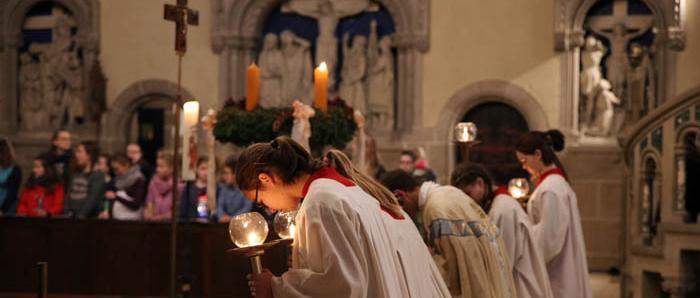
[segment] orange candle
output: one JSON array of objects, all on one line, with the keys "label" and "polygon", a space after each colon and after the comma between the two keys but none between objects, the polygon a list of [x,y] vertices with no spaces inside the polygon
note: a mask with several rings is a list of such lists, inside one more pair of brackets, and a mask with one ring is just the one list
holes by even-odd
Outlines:
[{"label": "orange candle", "polygon": [[246,111],[251,111],[257,106],[260,94],[260,71],[258,67],[255,63],[251,63],[247,69],[246,90]]},{"label": "orange candle", "polygon": [[315,97],[314,103],[315,107],[324,112],[328,112],[328,89],[327,91],[328,83],[328,70],[325,62],[322,62],[314,71]]}]

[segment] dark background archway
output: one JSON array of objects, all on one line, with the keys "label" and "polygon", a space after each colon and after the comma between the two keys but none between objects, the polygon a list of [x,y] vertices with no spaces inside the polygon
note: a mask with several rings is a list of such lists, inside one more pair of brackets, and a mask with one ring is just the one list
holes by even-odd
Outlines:
[{"label": "dark background archway", "polygon": [[[514,147],[520,134],[529,130],[527,122],[522,114],[512,106],[500,102],[494,101],[477,105],[466,113],[462,118],[461,122],[474,122],[478,129],[477,139],[479,143],[471,147],[469,151],[469,161],[483,164],[493,175],[505,178],[510,177],[526,177],[527,173],[522,169],[513,152]],[[458,146],[455,150],[456,154],[456,160],[458,164],[464,162],[463,151]],[[497,181],[500,177],[494,177]]]}]

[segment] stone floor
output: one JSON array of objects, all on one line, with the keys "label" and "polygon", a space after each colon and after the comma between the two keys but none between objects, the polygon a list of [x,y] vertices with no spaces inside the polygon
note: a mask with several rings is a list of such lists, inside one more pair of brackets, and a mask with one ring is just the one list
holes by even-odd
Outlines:
[{"label": "stone floor", "polygon": [[620,298],[620,280],[619,276],[613,276],[609,274],[605,273],[591,273],[590,276],[591,285],[594,298]]}]

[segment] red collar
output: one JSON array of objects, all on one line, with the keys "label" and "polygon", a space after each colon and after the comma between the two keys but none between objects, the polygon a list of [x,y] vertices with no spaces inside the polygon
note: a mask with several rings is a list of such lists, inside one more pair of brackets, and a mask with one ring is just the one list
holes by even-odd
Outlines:
[{"label": "red collar", "polygon": [[307,195],[310,185],[315,180],[323,178],[334,180],[342,184],[347,187],[353,186],[355,185],[352,181],[345,177],[339,174],[334,168],[330,167],[325,167],[318,170],[311,175],[307,180],[303,188],[302,193],[304,197]]},{"label": "red collar", "polygon": [[560,168],[556,167],[555,168],[548,170],[541,174],[538,178],[537,182],[537,186],[539,186],[548,176],[553,175],[559,175],[565,178],[566,181],[566,178],[563,172]]},{"label": "red collar", "polygon": [[[316,180],[322,178],[334,180],[338,182],[347,187],[355,186],[355,183],[347,178],[339,174],[334,168],[330,167],[325,167],[318,170],[311,175],[307,180],[304,186],[301,194],[305,197],[307,194],[311,183]],[[394,218],[394,219],[401,220],[406,219],[401,213],[397,213],[393,212],[387,208],[381,207],[382,210]]]},{"label": "red collar", "polygon": [[511,195],[508,190],[506,186],[502,185],[498,185],[494,192],[494,197],[500,195],[506,195],[511,196]]}]

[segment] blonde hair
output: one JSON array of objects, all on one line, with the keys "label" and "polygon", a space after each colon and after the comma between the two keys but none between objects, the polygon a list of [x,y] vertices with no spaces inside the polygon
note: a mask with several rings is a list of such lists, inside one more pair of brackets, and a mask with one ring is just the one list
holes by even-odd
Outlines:
[{"label": "blonde hair", "polygon": [[173,166],[173,155],[171,152],[167,151],[159,151],[157,155],[157,159],[161,159],[167,165],[172,168]]},{"label": "blonde hair", "polygon": [[350,159],[342,152],[336,149],[330,149],[325,155],[329,165],[336,169],[340,174],[348,178],[357,184],[358,186],[377,200],[383,208],[387,209],[396,214],[402,214],[402,208],[393,193],[369,176],[363,173],[354,167]]}]

